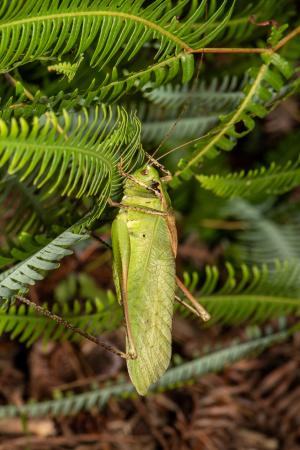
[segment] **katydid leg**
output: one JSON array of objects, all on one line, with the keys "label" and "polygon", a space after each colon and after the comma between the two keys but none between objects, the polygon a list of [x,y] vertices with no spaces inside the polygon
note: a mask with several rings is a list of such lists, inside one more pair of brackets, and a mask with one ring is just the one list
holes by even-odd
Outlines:
[{"label": "katydid leg", "polygon": [[40,314],[54,321],[75,333],[78,334],[96,344],[102,347],[106,350],[111,352],[119,356],[124,359],[134,359],[133,356],[128,353],[129,352],[125,353],[118,349],[98,339],[98,337],[92,335],[71,324],[71,323],[58,315],[53,313],[44,307],[38,305],[26,298],[18,295],[16,299],[30,307],[36,311]]},{"label": "katydid leg", "polygon": [[179,288],[192,304],[193,306],[197,311],[199,315],[203,321],[207,321],[211,318],[209,314],[202,305],[200,305],[191,293],[177,276],[176,277],[176,283]]},{"label": "katydid leg", "polygon": [[180,296],[175,295],[175,299],[178,303],[182,305],[189,310],[198,317],[201,317],[198,311],[183,300],[179,297]]}]

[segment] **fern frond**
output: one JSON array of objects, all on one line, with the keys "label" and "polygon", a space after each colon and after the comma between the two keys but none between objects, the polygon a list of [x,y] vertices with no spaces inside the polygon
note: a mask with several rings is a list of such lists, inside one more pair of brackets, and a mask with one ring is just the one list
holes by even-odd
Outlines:
[{"label": "fern frond", "polygon": [[[2,176],[0,184],[0,214],[4,217],[8,217],[5,223],[4,234],[12,237],[22,232],[30,231],[30,233],[41,232],[42,229],[45,230],[50,226],[59,223],[63,217],[63,223],[68,225],[68,219],[73,212],[74,208],[69,201],[60,202],[58,197],[54,195],[48,195],[42,190],[40,191],[24,182],[22,182],[14,175]],[[71,220],[70,224],[75,221]]]},{"label": "fern frond", "polygon": [[27,257],[28,252],[23,254],[26,259],[8,270],[0,274],[0,298],[5,299],[11,298],[20,293],[26,292],[28,286],[33,285],[44,278],[46,272],[55,269],[59,266],[59,261],[64,257],[73,253],[69,248],[86,237],[86,235],[74,233],[70,230],[66,230],[58,236],[45,245],[42,244],[39,249],[34,251],[31,255]]},{"label": "fern frond", "polygon": [[[254,353],[260,352],[272,345],[288,338],[289,330],[276,331],[264,337],[258,328],[256,335],[251,337],[248,341],[233,344],[222,350],[218,350],[208,355],[183,364],[181,366],[169,369],[163,377],[151,389],[152,392],[171,390],[190,382],[195,382],[197,378],[211,372],[221,371],[227,364],[231,364],[244,358]],[[132,385],[128,383],[123,383],[106,387],[75,395],[70,395],[53,400],[49,400],[38,403],[31,402],[21,406],[10,405],[6,406],[0,406],[0,419],[11,417],[21,416],[32,417],[41,417],[46,415],[59,416],[66,416],[71,414],[75,414],[83,410],[89,410],[95,407],[103,407],[111,397],[121,398],[136,397],[136,393]]]},{"label": "fern frond", "polygon": [[215,78],[209,82],[205,81],[198,81],[197,85],[183,84],[177,84],[175,87],[170,84],[148,91],[148,87],[145,88],[144,96],[152,103],[162,108],[172,109],[173,108],[181,108],[187,101],[190,109],[192,104],[198,111],[215,112],[223,112],[230,111],[235,108],[240,101],[245,97],[241,87],[246,83],[244,79],[241,83],[236,76],[231,77],[227,75],[222,79]]},{"label": "fern frond", "polygon": [[283,260],[296,261],[299,263],[300,252],[299,235],[300,228],[298,224],[279,224],[269,219],[264,215],[262,210],[241,199],[235,199],[228,203],[224,211],[228,215],[234,216],[240,220],[245,221],[248,225],[246,230],[238,235],[238,247],[241,259],[248,263],[261,264],[263,263],[272,264],[275,259]]},{"label": "fern frond", "polygon": [[156,143],[161,142],[168,132],[172,129],[172,134],[163,144],[168,145],[176,143],[202,135],[212,128],[218,121],[219,114],[199,114],[195,117],[191,116],[181,117],[179,126],[173,126],[176,122],[176,118],[171,118],[167,117],[160,120],[157,118],[158,114],[156,110],[155,116],[151,117],[150,110],[145,117],[140,116],[142,123],[142,132],[141,137],[143,143]]},{"label": "fern frond", "polygon": [[64,119],[61,125],[54,113],[49,113],[45,119],[44,125],[36,116],[31,126],[22,118],[17,122],[14,118],[8,127],[4,121],[0,119],[0,165],[11,175],[15,174],[21,181],[29,180],[39,189],[46,186],[49,194],[57,191],[62,195],[72,196],[78,198],[85,196],[98,198],[98,217],[108,197],[116,194],[121,182],[121,178],[117,166],[121,157],[125,169],[140,164],[143,158],[143,154],[140,144],[140,125],[138,119],[133,116],[129,117],[125,110],[117,107],[115,118],[112,109],[103,105],[101,109],[96,108],[89,116],[85,110],[81,114],[71,116],[64,111]]},{"label": "fern frond", "polygon": [[[178,85],[174,87],[170,85],[149,91],[146,89],[144,95],[150,103],[139,103],[137,114],[142,122],[142,141],[146,143],[154,143],[161,142],[164,138],[164,145],[177,144],[202,135],[218,123],[220,114],[228,113],[232,111],[244,95],[238,88],[239,85],[237,77],[226,77],[222,80],[213,79],[210,83],[202,82],[195,86],[186,85],[182,86]],[[166,141],[165,137],[172,128],[172,132]],[[173,126],[177,121],[180,115],[180,121],[177,126]],[[180,110],[184,106],[184,113]]]},{"label": "fern frond", "polygon": [[182,52],[177,55],[168,58],[161,62],[154,63],[138,71],[130,72],[124,68],[120,71],[116,66],[108,73],[101,82],[94,80],[90,83],[89,87],[83,90],[76,87],[68,89],[61,90],[53,95],[46,95],[38,90],[30,101],[22,91],[11,97],[2,99],[0,113],[1,118],[8,121],[12,117],[21,117],[26,118],[35,115],[40,116],[46,112],[55,110],[56,112],[76,110],[81,107],[87,108],[101,104],[101,102],[115,102],[128,93],[133,93],[140,90],[146,85],[150,84],[153,88],[171,80],[176,77],[180,77],[183,84],[190,80],[194,73],[194,59],[193,55]]},{"label": "fern frond", "polygon": [[[275,20],[280,17],[280,21],[289,19],[290,15],[295,13],[291,4],[288,9],[283,3],[274,0],[258,0],[254,2],[246,2],[240,5],[240,1],[234,10],[232,16],[225,26],[223,32],[218,37],[219,40],[225,43],[234,41],[241,43],[246,41],[263,33],[266,34],[269,30],[263,29],[255,24],[256,23],[267,21],[271,19]],[[194,27],[196,30],[199,24],[195,23]],[[253,18],[253,22],[249,19]]]},{"label": "fern frond", "polygon": [[152,88],[159,86],[181,75],[181,82],[186,83],[190,80],[194,73],[194,59],[193,55],[182,52],[160,62],[152,64],[142,70],[128,73],[123,69],[123,76],[120,76],[116,67],[108,74],[99,87],[98,86],[94,93],[94,97],[98,97],[101,101],[110,102],[119,100],[122,97],[130,92],[140,91],[143,87],[151,85]]},{"label": "fern frond", "polygon": [[[156,58],[160,61],[183,50],[188,51],[193,47],[200,48],[212,41],[222,30],[230,16],[233,8],[224,8],[229,5],[227,0],[223,1],[197,32],[192,30],[192,24],[206,16],[206,0],[200,2],[191,14],[184,14],[184,7],[188,5],[189,0],[183,0],[171,7],[169,3],[161,0],[156,0],[150,4],[140,0],[73,0],[46,2],[42,0],[28,0],[25,5],[16,0],[4,4],[0,10],[0,72],[7,72],[13,68],[45,56],[50,57],[61,56],[71,51],[75,52],[75,59],[82,54],[89,48],[93,48],[90,63],[92,67],[104,67],[115,57],[117,65],[126,58],[131,59],[142,49],[147,41],[156,40],[158,45]],[[208,27],[221,18],[220,23],[208,32]],[[175,19],[177,15],[182,15],[182,20]]]},{"label": "fern frond", "polygon": [[[250,73],[251,77],[244,89],[245,96],[234,112],[220,117],[221,124],[216,127],[207,135],[199,139],[195,145],[196,150],[192,156],[188,161],[180,160],[179,167],[171,183],[175,188],[180,182],[180,178],[187,179],[193,176],[192,167],[197,165],[202,160],[204,156],[211,158],[215,157],[220,150],[231,151],[236,144],[239,138],[243,137],[253,130],[255,126],[254,117],[263,118],[266,116],[274,98],[276,93],[279,93],[284,87],[284,78],[289,79],[294,72],[288,62],[275,53],[267,54],[262,55],[264,63],[259,69],[251,70]],[[242,123],[244,127],[243,131],[237,130],[237,125]]]},{"label": "fern frond", "polygon": [[64,75],[68,80],[69,82],[72,81],[75,76],[80,64],[82,60],[82,58],[80,58],[77,62],[73,63],[73,64],[69,62],[64,62],[56,64],[50,65],[48,67],[48,71],[51,72],[55,72],[58,74]]},{"label": "fern frond", "polygon": [[213,192],[217,195],[226,198],[233,197],[256,198],[263,194],[265,195],[280,194],[287,192],[300,184],[300,158],[295,162],[289,161],[283,166],[277,165],[273,163],[267,168],[264,166],[247,172],[243,171],[239,172],[231,173],[226,176],[212,175],[200,175],[196,176],[202,187]]},{"label": "fern frond", "polygon": [[[300,265],[290,261],[281,262],[277,261],[272,268],[262,265],[248,266],[244,264],[236,271],[231,263],[226,263],[227,277],[222,281],[223,273],[215,266],[207,266],[205,270],[205,279],[200,290],[196,291],[194,295],[208,311],[212,317],[210,324],[217,322],[225,324],[238,324],[248,321],[252,323],[260,323],[272,318],[293,315],[300,315]],[[186,284],[190,285],[191,279],[186,276]]]},{"label": "fern frond", "polygon": [[8,240],[1,250],[1,256],[5,256],[10,259],[9,264],[18,262],[23,261],[32,254],[36,252],[49,243],[51,239],[47,239],[44,235],[40,235],[34,236],[26,232],[21,232],[16,239],[12,240]]},{"label": "fern frond", "polygon": [[[0,307],[0,336],[5,333],[9,334],[11,339],[15,339],[29,346],[41,338],[45,344],[50,341],[78,340],[78,335],[74,335],[71,331],[42,316],[37,314],[32,308],[28,308],[23,305],[18,306],[14,304],[8,307],[4,306]],[[112,293],[108,292],[105,299],[96,298],[92,301],[85,301],[82,307],[79,301],[74,301],[70,307],[66,302],[62,306],[57,303],[51,308],[52,312],[61,316],[74,326],[91,333],[98,334],[115,329],[120,324],[122,315],[120,308]]]}]

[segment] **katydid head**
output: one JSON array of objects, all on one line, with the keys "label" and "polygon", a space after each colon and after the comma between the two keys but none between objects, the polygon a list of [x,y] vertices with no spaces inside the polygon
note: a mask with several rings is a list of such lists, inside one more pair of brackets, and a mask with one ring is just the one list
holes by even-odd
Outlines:
[{"label": "katydid head", "polygon": [[134,172],[133,177],[139,182],[143,183],[147,187],[155,189],[160,183],[160,177],[158,171],[152,166],[148,164],[142,167]]}]

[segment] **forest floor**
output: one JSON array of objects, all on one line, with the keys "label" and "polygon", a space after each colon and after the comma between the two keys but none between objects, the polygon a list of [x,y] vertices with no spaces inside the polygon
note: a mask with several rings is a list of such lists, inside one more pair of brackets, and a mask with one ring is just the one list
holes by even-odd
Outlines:
[{"label": "forest floor", "polygon": [[[164,393],[124,400],[111,399],[103,409],[95,409],[69,417],[30,419],[25,422],[18,418],[11,418],[0,421],[0,450],[109,450],[113,449],[132,450],[138,449],[149,450],[160,449],[185,450],[189,449],[208,450],[300,450],[300,422],[299,413],[300,391],[300,335],[295,335],[290,341],[277,345],[258,356],[241,361],[225,369],[222,373],[206,375],[197,380],[195,384]],[[29,349],[23,345],[4,337],[0,343],[0,398],[2,404],[10,403],[20,405],[30,398],[41,400],[51,398],[54,388],[64,391],[82,392],[88,389],[92,383],[102,386],[107,380],[116,379],[120,373],[126,374],[125,364],[116,356],[108,353],[88,341],[77,343],[49,343],[45,349],[39,341]],[[223,343],[233,336],[233,331],[216,326],[208,329],[201,328],[197,320],[176,315],[173,328],[174,352],[185,360],[191,359],[202,346],[217,339]],[[78,269],[78,261],[74,256],[66,259],[61,268],[36,290],[31,292],[31,298],[38,296],[44,297],[51,288],[70,271]],[[122,345],[123,331],[116,331],[105,337],[112,342]],[[110,262],[106,261],[101,272],[105,279]],[[243,336],[243,329],[234,330],[234,336]]]}]

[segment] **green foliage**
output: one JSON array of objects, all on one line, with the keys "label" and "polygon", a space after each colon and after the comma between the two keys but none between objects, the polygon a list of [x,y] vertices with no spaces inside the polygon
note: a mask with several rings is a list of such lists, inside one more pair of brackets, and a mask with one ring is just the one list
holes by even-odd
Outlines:
[{"label": "green foliage", "polygon": [[[282,262],[277,261],[270,269],[266,265],[258,266],[248,266],[244,264],[238,269],[234,269],[232,264],[226,262],[226,279],[223,272],[215,266],[205,266],[205,278],[200,289],[196,289],[195,295],[209,312],[212,318],[208,324],[218,322],[231,325],[243,323],[247,321],[254,323],[260,323],[272,318],[284,316],[289,314],[299,316],[300,312],[300,266],[295,262],[288,261]],[[194,280],[186,276],[186,282],[193,285],[197,284],[198,275],[194,273]]]},{"label": "green foliage", "polygon": [[[264,63],[258,68],[251,69],[249,73],[249,80],[244,88],[244,97],[236,108],[234,112],[220,117],[221,123],[194,145],[196,149],[192,157],[187,161],[181,160],[178,169],[172,182],[174,187],[180,183],[180,179],[189,179],[193,174],[192,167],[200,163],[204,157],[213,158],[217,156],[220,150],[227,151],[231,151],[234,147],[239,139],[245,136],[253,130],[255,126],[254,117],[263,118],[267,115],[272,103],[276,98],[275,94],[279,95],[281,90],[285,88],[285,79],[289,79],[293,74],[293,70],[289,63],[278,54],[272,52],[262,55]],[[245,130],[240,131],[236,126],[242,124]]]},{"label": "green foliage", "polygon": [[77,62],[73,63],[67,62],[60,63],[48,66],[48,71],[51,72],[55,72],[59,74],[61,74],[67,77],[68,81],[72,81],[76,74],[78,68],[82,60],[82,58],[80,58]]},{"label": "green foliage", "polygon": [[[85,53],[88,48],[93,48],[90,60],[91,67],[105,67],[115,57],[117,66],[125,59],[130,60],[140,52],[146,42],[155,39],[159,49],[156,53],[156,58],[161,62],[172,53],[176,54],[182,50],[188,50],[192,47],[199,48],[208,44],[220,33],[230,16],[231,9],[224,9],[228,2],[224,0],[220,7],[215,7],[212,15],[196,33],[192,31],[192,25],[204,16],[206,1],[201,1],[198,7],[194,8],[185,15],[182,21],[174,19],[177,15],[182,15],[184,7],[190,2],[184,0],[170,8],[170,3],[157,0],[146,6],[139,0],[128,1],[118,0],[111,1],[105,0],[77,0],[46,3],[42,0],[28,0],[25,5],[20,4],[19,0],[4,1],[0,11],[1,24],[0,29],[2,45],[0,49],[0,72],[6,72],[15,67],[43,57],[52,58],[64,55],[75,49],[75,58]],[[221,23],[207,32],[209,25],[221,18]],[[33,34],[38,35],[40,39],[30,39]]]},{"label": "green foliage", "polygon": [[236,76],[232,77],[226,76],[220,80],[215,78],[208,83],[204,81],[198,81],[192,84],[179,84],[174,87],[170,84],[149,91],[145,90],[144,96],[151,102],[158,106],[170,109],[176,108],[176,110],[189,102],[189,108],[193,107],[201,111],[209,112],[214,111],[220,112],[233,109],[244,96],[240,86],[244,83],[240,83]]},{"label": "green foliage", "polygon": [[69,230],[68,229],[46,244],[42,238],[42,243],[37,250],[32,246],[28,249],[22,255],[18,254],[19,257],[24,258],[24,260],[0,274],[0,298],[5,299],[13,297],[17,294],[26,292],[27,287],[34,284],[44,278],[46,272],[55,269],[59,266],[59,261],[64,257],[71,254],[72,252],[69,248],[85,237],[83,234],[76,234]]},{"label": "green foliage", "polygon": [[5,226],[4,234],[8,236],[15,236],[22,232],[26,232],[30,231],[30,233],[39,232],[61,222],[70,226],[74,219],[75,215],[74,206],[66,198],[64,202],[59,203],[59,196],[54,194],[50,195],[45,188],[40,190],[32,186],[28,182],[20,181],[16,175],[11,175],[5,174],[0,181],[0,214],[4,215],[7,211],[8,204],[12,212],[11,220]]},{"label": "green foliage", "polygon": [[[236,342],[224,349],[212,351],[210,354],[170,369],[166,373],[152,388],[152,392],[170,390],[181,386],[192,381],[205,374],[222,370],[226,365],[231,364],[244,358],[254,353],[260,352],[275,343],[285,340],[289,335],[289,330],[273,331],[268,335],[264,336],[260,329],[252,330],[250,337],[244,342]],[[94,407],[102,408],[111,397],[127,398],[136,396],[133,386],[127,383],[120,383],[113,385],[96,389],[83,393],[74,395],[70,395],[56,399],[37,403],[28,403],[19,407],[14,405],[4,406],[0,407],[0,419],[5,418],[23,415],[31,417],[39,417],[50,414],[53,416],[65,416],[75,414],[82,410],[89,410]]]},{"label": "green foliage", "polygon": [[[150,104],[139,103],[138,114],[142,122],[142,140],[146,143],[158,143],[165,137],[170,129],[174,126],[174,128],[168,140],[168,144],[182,142],[202,135],[219,122],[219,115],[233,111],[244,95],[240,87],[241,84],[236,77],[225,76],[221,81],[215,78],[209,83],[203,81],[198,83],[178,85],[174,87],[170,84],[153,90],[151,85],[145,90],[144,95]],[[180,114],[180,126],[175,126],[177,119]],[[183,108],[184,112],[180,112]]]},{"label": "green foliage", "polygon": [[[11,339],[16,339],[20,342],[29,346],[41,338],[45,344],[51,341],[56,341],[75,340],[79,338],[70,331],[45,317],[37,314],[32,308],[28,308],[24,305],[17,306],[15,303],[9,306],[2,306],[0,309],[0,335],[8,333]],[[67,302],[62,305],[55,303],[51,309],[52,312],[61,316],[68,321],[74,326],[91,333],[97,334],[115,329],[120,324],[121,318],[121,309],[117,304],[113,295],[109,292],[105,299],[96,298],[92,301],[85,301],[83,305],[76,299],[70,307]],[[45,303],[44,307],[48,307]]]},{"label": "green foliage", "polygon": [[64,111],[62,125],[58,120],[56,116],[52,113],[41,119],[35,117],[31,126],[22,118],[18,121],[12,119],[8,127],[4,120],[0,120],[0,167],[4,167],[9,175],[17,175],[21,181],[29,180],[39,189],[46,186],[49,194],[57,191],[64,196],[71,196],[78,198],[85,196],[98,198],[96,216],[100,215],[108,198],[116,194],[121,180],[117,165],[122,157],[124,170],[128,170],[131,165],[138,164],[143,158],[139,138],[140,128],[138,120],[134,117],[129,117],[124,109],[116,108],[115,118],[112,109],[103,105],[101,109],[96,108],[89,114],[84,109],[81,115],[72,117]]},{"label": "green foliage", "polygon": [[203,187],[224,198],[234,197],[253,198],[271,195],[282,194],[292,189],[300,184],[300,178],[299,157],[295,163],[289,161],[283,166],[277,165],[273,162],[267,169],[265,166],[251,170],[247,173],[243,170],[239,172],[231,173],[225,176],[215,175],[199,175],[196,177]]},{"label": "green foliage", "polygon": [[224,213],[244,221],[246,229],[243,233],[239,233],[238,240],[238,249],[241,259],[250,264],[272,264],[275,259],[299,262],[300,251],[299,240],[299,223],[280,224],[268,218],[265,210],[268,205],[261,205],[261,207],[256,207],[241,199],[234,199],[224,208]]},{"label": "green foliage", "polygon": [[266,27],[260,27],[256,24],[270,20],[280,20],[280,24],[285,18],[289,19],[291,15],[296,13],[290,4],[290,8],[286,8],[286,4],[275,0],[258,0],[250,2],[249,1],[239,0],[239,1],[235,8],[232,16],[218,39],[225,43],[231,45],[232,40],[239,43],[248,41],[254,37],[266,33]]},{"label": "green foliage", "polygon": [[[180,204],[180,195],[185,201],[178,216],[181,243],[194,231],[210,247],[224,248],[230,263],[206,267],[206,275],[201,273],[185,281],[213,317],[211,322],[232,325],[248,322],[256,323],[288,315],[299,316],[299,233],[298,216],[275,220],[268,212],[270,204],[288,204],[287,197],[268,200],[268,196],[287,193],[300,183],[298,140],[290,141],[287,150],[270,153],[269,144],[271,140],[262,121],[287,98],[300,92],[299,71],[299,40],[300,30],[296,2],[230,0],[156,0],[152,2],[141,0],[2,0],[0,7],[0,245],[0,267],[5,269],[0,275],[0,332],[29,345],[41,338],[45,341],[75,339],[71,332],[17,303],[15,297],[46,277],[82,240],[111,223],[113,214],[106,206],[109,199],[121,197],[124,172],[133,172],[145,163],[144,145],[156,157],[176,148],[166,164],[174,176],[170,186],[181,188],[170,193],[176,204]],[[74,325],[94,334],[117,327],[121,321],[122,310],[110,294],[101,296],[97,280],[84,273],[85,267],[79,266],[83,272],[65,281],[55,290],[53,312],[61,315]],[[153,387],[153,391],[170,389],[208,372],[221,369],[226,365],[287,337],[289,330],[264,336],[260,334],[243,343],[237,343],[172,369]],[[120,384],[66,398],[20,407],[0,408],[0,416],[58,414],[66,414],[106,403],[108,397],[133,395],[132,385]],[[236,234],[229,228],[224,231],[199,228],[206,211],[213,212],[223,225],[235,218],[245,227]],[[235,197],[262,199],[265,203],[255,206],[240,199],[226,204],[208,191],[224,198]],[[39,301],[52,305],[51,296]],[[247,170],[249,160],[257,169]],[[226,156],[236,146],[236,153]],[[212,250],[212,263],[217,258]],[[299,111],[292,111],[296,120]],[[268,168],[265,161],[274,161]],[[218,52],[231,54],[216,56]]]}]

